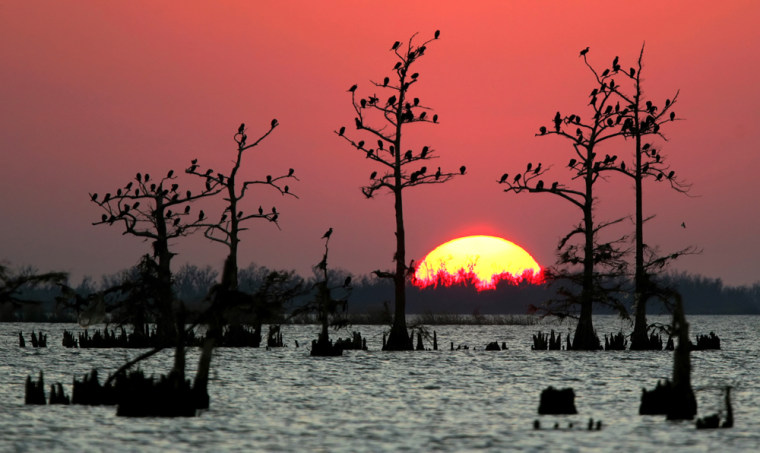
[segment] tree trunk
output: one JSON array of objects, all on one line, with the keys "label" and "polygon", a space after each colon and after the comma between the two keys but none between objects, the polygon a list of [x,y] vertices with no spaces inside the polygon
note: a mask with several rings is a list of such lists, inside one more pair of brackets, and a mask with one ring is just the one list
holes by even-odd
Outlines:
[{"label": "tree trunk", "polygon": [[586,178],[586,198],[584,206],[584,235],[585,241],[584,246],[583,273],[581,299],[581,310],[572,345],[572,350],[599,350],[601,346],[593,326],[592,313],[594,282],[594,235],[592,209],[593,200],[591,170],[594,159],[589,159],[587,164],[588,172]]},{"label": "tree trunk", "polygon": [[648,282],[644,266],[643,217],[643,179],[641,154],[642,150],[641,135],[638,122],[640,92],[637,75],[636,92],[634,106],[634,124],[636,145],[635,186],[635,210],[635,276],[634,281],[635,285],[634,292],[634,327],[631,337],[631,350],[652,350],[647,333],[648,327],[646,316],[646,307],[648,295]]},{"label": "tree trunk", "polygon": [[[396,229],[396,248],[395,261],[396,269],[394,277],[395,301],[395,307],[393,323],[390,333],[385,345],[384,350],[390,350],[394,351],[403,350],[413,350],[413,343],[411,338],[408,333],[405,316],[406,291],[405,238],[403,215],[403,206],[400,185],[400,172],[397,178],[399,181],[395,195]],[[396,152],[397,160],[401,152],[398,148]]]}]

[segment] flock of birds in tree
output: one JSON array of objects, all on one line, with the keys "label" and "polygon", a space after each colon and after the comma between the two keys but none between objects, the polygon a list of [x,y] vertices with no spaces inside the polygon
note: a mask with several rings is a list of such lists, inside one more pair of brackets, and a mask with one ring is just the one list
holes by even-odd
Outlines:
[{"label": "flock of birds in tree", "polygon": [[[202,208],[195,219],[190,218],[192,202],[216,195],[228,188],[231,182],[229,176],[210,168],[204,171],[199,170],[198,159],[191,159],[191,164],[184,172],[204,179],[204,185],[200,192],[194,193],[189,190],[181,193],[174,170],[169,170],[165,177],[157,181],[151,179],[150,174],[137,173],[133,181],[129,181],[124,187],[116,190],[115,194],[107,193],[102,198],[96,193],[89,194],[91,201],[101,207],[105,212],[95,225],[102,224],[112,225],[117,222],[124,222],[126,232],[147,237],[154,237],[158,234],[155,230],[158,223],[165,222],[172,229],[166,233],[168,238],[178,237],[193,229],[201,228],[226,230],[232,217],[239,221],[254,218],[263,218],[276,224],[279,214],[276,207],[272,207],[271,212],[265,212],[263,207],[259,206],[257,213],[247,214],[240,210],[235,213],[229,211],[229,206],[223,211],[218,222],[210,222]],[[268,175],[262,180],[246,181],[240,184],[244,192],[251,184],[265,184],[274,188],[284,195],[297,196],[291,193],[288,185],[280,186],[279,181],[288,178],[296,179],[294,169],[290,168],[286,175],[275,177]],[[240,125],[235,136],[239,153],[256,145],[280,124],[277,119],[271,119],[269,131],[253,143],[248,143],[245,122]]]},{"label": "flock of birds in tree", "polygon": [[[393,67],[395,78],[385,76],[381,82],[370,82],[377,88],[394,92],[383,102],[376,93],[357,99],[358,84],[353,84],[347,91],[352,95],[352,104],[356,113],[354,120],[357,130],[369,132],[377,138],[377,147],[370,146],[363,140],[352,140],[345,135],[347,128],[343,125],[335,133],[346,140],[366,157],[386,166],[390,170],[382,174],[374,170],[370,175],[370,184],[361,189],[365,196],[370,199],[376,190],[383,188],[394,190],[399,190],[404,187],[426,183],[440,183],[450,180],[456,173],[443,172],[439,166],[433,173],[424,165],[409,173],[401,172],[402,182],[399,188],[395,182],[396,169],[420,160],[427,160],[437,158],[429,146],[425,146],[417,153],[410,148],[401,154],[396,148],[402,125],[406,123],[419,122],[439,123],[438,114],[429,115],[430,108],[424,105],[418,97],[407,98],[409,88],[420,79],[420,73],[410,71],[410,66],[425,53],[428,44],[440,38],[440,31],[436,31],[433,38],[417,46],[413,45],[414,35],[405,49],[401,41],[394,42],[390,49],[398,58]],[[380,114],[387,125],[380,127],[371,127],[368,115]],[[458,175],[466,174],[466,166],[460,166]],[[386,130],[392,129],[393,133]]]},{"label": "flock of birds in tree", "polygon": [[[582,176],[590,172],[596,175],[605,170],[613,170],[634,178],[652,176],[658,181],[667,180],[678,190],[684,188],[674,179],[675,171],[669,169],[664,164],[662,154],[649,143],[645,143],[641,149],[642,157],[646,158],[638,172],[634,165],[628,165],[616,155],[605,155],[603,159],[598,159],[595,151],[585,155],[577,150],[581,148],[592,149],[600,140],[616,136],[629,137],[651,135],[660,135],[660,128],[663,123],[676,120],[676,115],[672,108],[678,95],[672,100],[666,98],[662,112],[650,100],[637,107],[629,96],[625,95],[622,87],[616,83],[613,77],[618,74],[636,81],[636,69],[632,68],[627,72],[621,70],[618,56],[613,59],[611,67],[598,74],[586,60],[587,65],[595,75],[599,86],[591,91],[589,104],[594,112],[591,123],[586,123],[579,114],[562,115],[558,110],[552,120],[553,126],[551,130],[545,126],[540,127],[537,136],[558,135],[572,140],[578,156],[569,160],[568,167],[576,172],[577,176]],[[529,186],[530,181],[549,170],[540,163],[534,169],[532,163],[528,163],[525,172],[516,174],[511,180],[507,172],[502,175],[498,183],[508,185],[507,191],[556,192],[567,188],[555,181],[547,188],[543,180],[538,180],[535,185]],[[578,56],[585,59],[590,47],[585,47]]]}]

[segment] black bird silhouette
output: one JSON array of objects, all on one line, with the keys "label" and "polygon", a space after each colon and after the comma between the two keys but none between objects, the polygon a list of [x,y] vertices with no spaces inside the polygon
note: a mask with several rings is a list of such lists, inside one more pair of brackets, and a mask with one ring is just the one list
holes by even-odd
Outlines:
[{"label": "black bird silhouette", "polygon": [[421,158],[425,158],[428,152],[429,148],[428,146],[424,146],[421,152],[420,156]]},{"label": "black bird silhouette", "polygon": [[383,81],[383,85],[384,87],[387,86],[390,80],[389,77],[385,77]]},{"label": "black bird silhouette", "polygon": [[186,205],[184,209],[184,213],[187,214],[189,213],[191,208],[190,209],[190,205]]},{"label": "black bird silhouette", "polygon": [[390,50],[394,50],[398,49],[401,43],[400,41],[396,41],[393,45]]},{"label": "black bird silhouette", "polygon": [[413,101],[414,106],[418,106],[420,100],[418,99],[420,98],[414,98]]},{"label": "black bird silhouette", "polygon": [[577,161],[575,160],[577,159],[572,158],[569,162],[568,166],[570,167],[574,167]]},{"label": "black bird silhouette", "polygon": [[137,173],[135,179],[139,182],[143,181],[142,180],[142,176],[141,173]]},{"label": "black bird silhouette", "polygon": [[544,186],[544,182],[543,180],[539,180],[536,186],[536,189],[539,190],[543,190]]},{"label": "black bird silhouette", "polygon": [[91,199],[92,201],[96,201],[96,200],[98,196],[98,194],[97,193],[93,193],[92,195],[91,193]]},{"label": "black bird silhouette", "polygon": [[461,166],[459,170],[460,170],[460,174],[463,175],[465,174],[466,170],[466,166],[462,165],[464,166]]},{"label": "black bird silhouette", "polygon": [[427,169],[426,165],[425,167],[424,165],[419,171],[420,174],[423,175],[426,173]]},{"label": "black bird silhouette", "polygon": [[522,175],[518,173],[515,177],[514,176],[513,182],[516,183],[520,180],[521,176]]},{"label": "black bird silhouette", "polygon": [[397,62],[394,66],[393,70],[397,70],[401,67],[402,63],[401,62]]},{"label": "black bird silhouette", "polygon": [[396,100],[397,99],[395,95],[389,98],[387,102],[387,105],[391,105],[395,104]]},{"label": "black bird silhouette", "polygon": [[412,79],[417,79],[419,75],[418,73],[413,73],[411,76]]},{"label": "black bird silhouette", "polygon": [[205,214],[203,210],[202,209],[199,213],[198,221],[199,220],[203,220],[203,219],[205,216]]},{"label": "black bird silhouette", "polygon": [[532,164],[530,161],[527,165],[526,169],[526,173],[530,171],[532,168]]},{"label": "black bird silhouette", "polygon": [[370,176],[370,179],[375,179],[377,175],[377,171],[373,171]]},{"label": "black bird silhouette", "polygon": [[681,224],[682,228],[686,228],[686,226],[685,222],[682,222]]},{"label": "black bird silhouette", "polygon": [[581,51],[580,52],[579,58],[581,56],[587,55],[586,54],[588,53],[589,49],[589,47],[587,47]]},{"label": "black bird silhouette", "polygon": [[419,117],[420,120],[424,120],[425,116],[426,118],[427,112],[422,112]]},{"label": "black bird silhouette", "polygon": [[547,131],[546,127],[545,126],[541,126],[540,129],[540,133],[541,135],[545,135]]},{"label": "black bird silhouette", "polygon": [[167,178],[171,178],[173,176],[174,172],[173,170],[169,170],[169,172],[167,174]]},{"label": "black bird silhouette", "polygon": [[409,161],[412,159],[412,150],[408,150],[404,155],[408,162]]},{"label": "black bird silhouette", "polygon": [[542,165],[542,163],[539,163],[536,167],[534,171],[534,173],[538,174],[540,172]]},{"label": "black bird silhouette", "polygon": [[557,183],[556,181],[552,183],[551,190],[554,191],[558,188],[558,181]]},{"label": "black bird silhouette", "polygon": [[[245,129],[245,123],[241,123],[238,130],[238,134],[243,134],[243,133]],[[193,161],[193,165],[194,164],[197,162]]]},{"label": "black bird silhouette", "polygon": [[355,84],[353,85],[346,91],[351,92],[353,92],[351,93],[355,92],[355,90],[359,87],[357,86],[359,85]]},{"label": "black bird silhouette", "polygon": [[283,189],[284,194],[285,193],[288,193],[289,191],[289,186],[287,185],[285,185]]},{"label": "black bird silhouette", "polygon": [[630,77],[634,77],[636,72],[636,71],[632,66],[629,71],[629,73]]},{"label": "black bird silhouette", "polygon": [[671,121],[675,119],[675,112],[670,112],[670,119]]},{"label": "black bird silhouette", "polygon": [[434,115],[433,116],[433,122],[436,123],[437,123],[438,119],[438,115],[436,114]]},{"label": "black bird silhouette", "polygon": [[259,205],[258,211],[259,215],[263,215],[263,208],[260,206]]},{"label": "black bird silhouette", "polygon": [[108,218],[109,217],[105,214],[102,214],[101,218],[102,222],[106,222]]},{"label": "black bird silhouette", "polygon": [[339,136],[343,136],[346,128],[344,127],[346,126],[344,126],[339,129]]},{"label": "black bird silhouette", "polygon": [[439,166],[435,174],[435,180],[439,180],[439,179],[441,175],[441,170]]},{"label": "black bird silhouette", "polygon": [[560,128],[562,121],[561,116],[559,111],[558,111],[555,116],[553,120],[554,122],[556,132],[560,132]]},{"label": "black bird silhouette", "polygon": [[434,39],[438,39],[440,35],[440,30],[436,30],[434,34]]},{"label": "black bird silhouette", "polygon": [[348,287],[351,283],[352,276],[347,276],[344,282],[344,287]]},{"label": "black bird silhouette", "polygon": [[271,123],[271,128],[273,128],[277,126],[279,125],[277,124],[279,124],[277,119],[272,119],[270,125]]},{"label": "black bird silhouette", "polygon": [[503,183],[507,180],[508,176],[508,173],[504,173],[501,177],[499,181],[499,183]]},{"label": "black bird silhouette", "polygon": [[272,176],[271,175],[267,175],[266,178],[267,183],[271,183],[272,179]]},{"label": "black bird silhouette", "polygon": [[293,168],[289,168],[288,176],[293,176],[294,173],[294,169]]},{"label": "black bird silhouette", "polygon": [[324,234],[322,237],[324,239],[329,239],[333,231],[333,229],[331,226]]},{"label": "black bird silhouette", "polygon": [[674,171],[670,171],[667,176],[668,179],[672,179],[674,175],[675,172]]}]

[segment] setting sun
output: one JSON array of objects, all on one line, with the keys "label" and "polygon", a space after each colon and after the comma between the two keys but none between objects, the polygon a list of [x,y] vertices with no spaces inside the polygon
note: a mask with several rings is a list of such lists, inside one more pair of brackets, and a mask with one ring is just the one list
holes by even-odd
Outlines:
[{"label": "setting sun", "polygon": [[414,285],[422,288],[442,284],[446,286],[454,284],[472,282],[478,290],[494,289],[500,280],[506,280],[517,282],[525,280],[536,283],[541,281],[542,269],[533,257],[521,247],[503,238],[482,235],[458,238],[440,245],[428,254],[416,269],[413,280]]}]

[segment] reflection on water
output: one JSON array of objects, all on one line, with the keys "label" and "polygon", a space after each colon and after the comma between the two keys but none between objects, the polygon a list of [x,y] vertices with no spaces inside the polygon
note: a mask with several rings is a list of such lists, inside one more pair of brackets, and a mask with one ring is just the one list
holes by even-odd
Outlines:
[{"label": "reflection on water", "polygon": [[[366,336],[370,352],[349,351],[339,358],[311,358],[307,348],[294,348],[294,339],[304,346],[317,336],[317,326],[283,326],[286,349],[217,349],[210,383],[211,409],[195,419],[117,419],[114,407],[50,406],[23,405],[25,375],[45,371],[46,392],[51,382],[62,381],[70,395],[72,378],[98,366],[103,375],[140,352],[135,350],[66,349],[61,346],[62,331],[76,326],[55,324],[0,324],[0,451],[29,450],[64,450],[68,451],[197,449],[208,450],[299,451],[376,451],[549,450],[554,451],[620,448],[659,452],[668,447],[691,450],[754,450],[760,443],[760,346],[760,317],[746,316],[690,316],[692,335],[714,331],[721,336],[723,350],[692,353],[693,379],[701,416],[719,411],[722,406],[721,385],[733,384],[735,423],[734,429],[697,432],[691,422],[666,422],[663,417],[637,415],[641,389],[671,375],[672,355],[668,352],[600,352],[530,351],[531,335],[544,326],[436,326],[441,351],[387,353],[380,351],[382,326],[352,326]],[[536,416],[540,391],[547,386],[574,387],[578,416]],[[18,348],[18,330],[29,334],[32,328],[49,333],[48,349]],[[171,352],[166,351],[146,361],[141,367],[149,373],[169,371]],[[598,317],[595,321],[599,334],[631,329],[614,317]],[[532,430],[532,422],[539,417],[544,427],[574,422],[575,430]],[[604,421],[604,430],[589,432],[583,430],[589,417]],[[490,341],[506,342],[509,351],[487,352],[482,349]],[[470,345],[470,350],[448,351],[451,342]],[[191,373],[199,355],[193,350],[188,358]],[[551,327],[565,333],[568,324]]]}]

